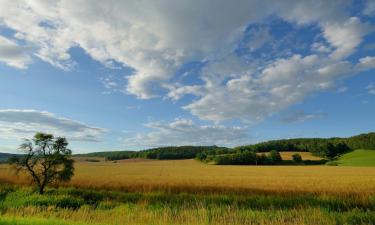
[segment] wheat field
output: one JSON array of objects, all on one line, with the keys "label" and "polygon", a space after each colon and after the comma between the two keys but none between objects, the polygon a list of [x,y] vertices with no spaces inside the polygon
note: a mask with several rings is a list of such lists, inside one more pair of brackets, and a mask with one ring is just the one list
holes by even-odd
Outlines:
[{"label": "wheat field", "polygon": [[[44,196],[40,196],[28,186],[29,182],[23,174],[16,176],[8,165],[0,165],[0,209],[2,213],[0,224],[41,224],[45,225],[56,224],[134,224],[145,225],[188,224],[195,225],[218,224],[226,225],[259,224],[281,225],[290,224],[325,224],[373,224],[375,217],[373,213],[375,206],[375,167],[297,166],[227,166],[209,165],[193,160],[172,160],[164,161],[135,159],[112,162],[107,161],[89,162],[81,159],[76,162],[75,177],[58,189],[51,188]],[[12,188],[6,185],[13,184]]]},{"label": "wheat field", "polygon": [[[80,161],[75,164],[75,175],[71,181],[64,186],[69,186],[102,189],[126,190],[131,191],[143,191],[164,190],[188,192],[206,191],[231,192],[298,192],[343,194],[352,193],[371,194],[375,193],[375,167],[346,167],[324,166],[227,166],[209,165],[193,160],[168,160],[164,161],[152,160],[122,160],[115,163],[110,161],[90,162]],[[12,183],[27,184],[27,179],[21,175],[16,176],[8,165],[0,165],[0,181]]]}]

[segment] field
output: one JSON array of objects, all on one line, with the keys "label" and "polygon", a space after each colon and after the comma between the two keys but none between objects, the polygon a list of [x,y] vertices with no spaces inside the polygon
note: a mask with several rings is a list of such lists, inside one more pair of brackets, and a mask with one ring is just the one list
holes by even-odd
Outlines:
[{"label": "field", "polygon": [[[292,160],[292,156],[295,154],[300,154],[303,160],[320,160],[323,158],[312,155],[312,153],[308,152],[280,152],[280,154],[283,160]],[[261,153],[256,153],[259,154],[263,154]],[[267,152],[264,154],[268,154]]]},{"label": "field", "polygon": [[355,150],[355,151],[342,155],[337,161],[338,165],[343,166],[375,166],[375,151],[369,150]]},{"label": "field", "polygon": [[194,160],[133,160],[89,162],[80,159],[76,164],[76,172],[71,182],[58,189],[50,188],[44,196],[33,193],[25,178],[21,177],[16,178],[7,165],[0,165],[0,182],[11,183],[16,186],[2,185],[0,195],[1,224],[69,224],[73,222],[79,224],[221,224],[375,224],[375,167],[297,166],[220,166],[204,164]]}]

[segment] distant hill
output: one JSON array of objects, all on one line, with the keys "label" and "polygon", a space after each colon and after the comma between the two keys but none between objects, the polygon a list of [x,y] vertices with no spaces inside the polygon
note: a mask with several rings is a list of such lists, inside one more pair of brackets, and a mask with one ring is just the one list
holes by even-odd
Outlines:
[{"label": "distant hill", "polygon": [[77,155],[75,156],[94,157],[103,157],[109,160],[117,160],[131,158],[166,159],[188,159],[198,157],[202,157],[202,155],[209,155],[230,154],[249,151],[262,152],[268,152],[272,150],[276,150],[280,152],[309,152],[316,156],[322,157],[333,158],[344,153],[359,149],[366,149],[375,150],[375,132],[363,134],[345,138],[334,137],[330,138],[301,138],[287,139],[273,140],[250,145],[240,146],[234,148],[230,148],[214,146],[174,146],[154,148],[140,151],[120,151],[98,152]]},{"label": "distant hill", "polygon": [[4,163],[5,162],[10,158],[14,156],[19,156],[20,154],[3,153],[0,153],[0,163]]},{"label": "distant hill", "polygon": [[375,151],[371,150],[366,150],[361,149],[351,152],[347,153],[339,157],[337,161],[336,161],[339,166],[375,166]]},{"label": "distant hill", "polygon": [[362,134],[350,137],[344,138],[335,137],[331,138],[303,138],[287,139],[273,140],[250,145],[240,146],[235,148],[235,150],[240,151],[252,150],[258,152],[267,152],[271,150],[284,151],[293,151],[310,152],[316,156],[327,157],[332,158],[343,153],[358,149],[364,149],[375,150],[375,132],[371,132],[373,133]]},{"label": "distant hill", "polygon": [[160,159],[188,159],[195,158],[198,153],[207,152],[214,152],[222,154],[226,153],[230,151],[230,149],[225,147],[211,146],[171,146],[167,147],[161,147],[144,150],[138,151],[116,151],[102,152],[98,152],[83,154],[78,154],[74,156],[89,157],[104,157],[108,160],[116,160],[132,158],[137,158]]}]

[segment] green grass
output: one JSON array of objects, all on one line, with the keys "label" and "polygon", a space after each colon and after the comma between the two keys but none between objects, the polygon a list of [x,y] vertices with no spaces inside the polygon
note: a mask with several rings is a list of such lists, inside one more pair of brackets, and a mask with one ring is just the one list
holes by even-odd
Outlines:
[{"label": "green grass", "polygon": [[360,149],[343,155],[337,160],[337,164],[340,166],[375,166],[375,150],[366,150]]},{"label": "green grass", "polygon": [[333,195],[284,193],[266,194],[205,194],[152,192],[138,193],[130,192],[95,190],[76,188],[47,189],[46,194],[42,196],[34,192],[32,188],[4,185],[0,185],[0,224],[37,225],[47,225],[51,224],[58,225],[110,224],[167,225],[175,224],[206,225],[212,224],[227,225],[253,224],[280,225],[292,224],[319,225],[335,225],[339,224],[358,225],[368,225],[375,224],[375,195]]},{"label": "green grass", "polygon": [[66,221],[59,219],[49,219],[37,218],[29,217],[25,218],[19,217],[1,217],[0,220],[0,225],[85,225],[88,223],[77,223],[70,221]]}]

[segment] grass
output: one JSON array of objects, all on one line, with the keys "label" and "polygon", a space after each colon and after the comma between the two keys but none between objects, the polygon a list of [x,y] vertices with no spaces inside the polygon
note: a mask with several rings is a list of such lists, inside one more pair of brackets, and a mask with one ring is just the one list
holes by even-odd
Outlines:
[{"label": "grass", "polygon": [[45,195],[41,196],[33,192],[31,188],[8,186],[3,186],[0,190],[2,198],[0,205],[1,218],[0,224],[137,224],[141,225],[150,224],[160,225],[165,224],[217,224],[221,225],[228,224],[306,224],[373,224],[375,220],[375,201],[373,195],[362,195],[338,196],[328,195],[284,193],[264,194],[216,194],[182,193],[174,194],[163,192],[146,192],[142,193],[111,191],[105,191],[75,188],[48,189]]},{"label": "grass", "polygon": [[357,224],[375,224],[375,167],[286,166],[225,166],[207,165],[194,160],[169,160],[165,161],[149,160],[121,160],[116,163],[103,161],[93,163],[81,160],[75,164],[76,171],[72,181],[57,189],[49,188],[44,196],[40,196],[28,186],[29,182],[24,176],[16,177],[8,165],[0,165],[0,224],[133,224],[142,225],[187,224],[196,225],[219,224],[273,224],[277,225],[290,224]]},{"label": "grass", "polygon": [[26,218],[20,217],[9,217],[5,216],[5,217],[0,218],[0,225],[84,225],[88,223],[78,223],[71,221],[66,221],[59,219],[46,219],[35,217],[37,218],[30,217]]},{"label": "grass", "polygon": [[375,166],[375,151],[373,150],[366,150],[360,149],[343,155],[337,160],[337,164],[340,166]]}]

